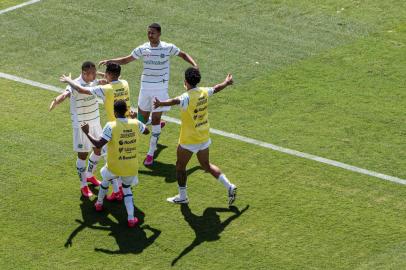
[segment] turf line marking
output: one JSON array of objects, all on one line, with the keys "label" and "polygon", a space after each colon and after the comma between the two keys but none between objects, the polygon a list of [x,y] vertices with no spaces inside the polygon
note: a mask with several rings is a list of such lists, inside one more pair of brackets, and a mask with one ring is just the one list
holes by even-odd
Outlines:
[{"label": "turf line marking", "polygon": [[[236,134],[223,131],[211,128],[210,131],[211,133],[244,142],[259,146],[270,149],[280,152],[299,157],[315,161],[337,167],[347,170],[375,177],[384,180],[400,184],[406,185],[406,180],[397,177],[391,176],[361,168],[350,165],[337,161],[328,159],[310,154],[286,148],[254,139],[243,136]],[[65,89],[37,82],[12,75],[0,72],[0,78],[2,78],[10,80],[48,90],[56,92],[61,92]],[[163,116],[163,119],[169,122],[180,124],[181,122],[179,119],[167,116]],[[103,103],[100,99],[99,103]]]},{"label": "turf line marking", "polygon": [[28,1],[15,6],[10,7],[2,10],[0,10],[0,14],[3,14],[17,9],[22,7],[36,3],[42,1],[40,0],[30,0],[32,1]]}]

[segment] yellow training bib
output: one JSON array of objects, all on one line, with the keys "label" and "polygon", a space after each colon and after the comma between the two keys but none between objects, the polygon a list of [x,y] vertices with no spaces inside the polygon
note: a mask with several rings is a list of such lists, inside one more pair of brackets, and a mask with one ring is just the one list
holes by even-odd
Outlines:
[{"label": "yellow training bib", "polygon": [[197,88],[188,91],[189,99],[189,104],[186,110],[181,110],[181,128],[179,142],[181,144],[198,144],[203,143],[209,140],[209,133],[208,110],[208,93],[207,88]]},{"label": "yellow training bib", "polygon": [[109,123],[112,128],[112,136],[111,140],[107,144],[107,168],[114,174],[118,176],[138,176],[138,150],[137,152],[139,132],[138,120],[134,119],[129,119],[125,122],[118,120]]},{"label": "yellow training bib", "polygon": [[114,113],[114,102],[121,99],[125,100],[127,104],[128,110],[126,114],[126,118],[127,117],[129,116],[130,106],[131,106],[130,99],[130,94],[128,82],[124,80],[119,80],[103,86],[102,87],[103,91],[104,89],[105,99],[105,108],[108,122],[115,121],[116,119]]}]

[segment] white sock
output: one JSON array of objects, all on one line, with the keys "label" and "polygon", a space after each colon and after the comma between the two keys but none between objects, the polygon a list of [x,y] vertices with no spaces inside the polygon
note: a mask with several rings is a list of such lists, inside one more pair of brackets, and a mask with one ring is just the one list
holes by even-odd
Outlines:
[{"label": "white sock", "polygon": [[87,186],[86,175],[86,161],[78,158],[77,157],[76,166],[78,174],[81,184],[81,188],[84,188],[82,187]]},{"label": "white sock", "polygon": [[134,205],[132,192],[130,187],[127,188],[123,187],[124,199],[124,201],[128,216],[128,220],[133,219],[134,217]]},{"label": "white sock", "polygon": [[184,187],[178,186],[179,194],[181,200],[182,198],[182,200],[187,198],[187,186]]},{"label": "white sock", "polygon": [[108,188],[110,184],[110,182],[106,180],[103,180],[101,183],[99,190],[97,202],[98,200],[98,203],[103,204],[103,200],[106,195],[108,191]]},{"label": "white sock", "polygon": [[161,133],[161,128],[160,124],[156,125],[152,125],[152,129],[150,141],[150,145],[148,153],[148,155],[153,156],[155,151],[156,151],[158,140]]},{"label": "white sock", "polygon": [[219,174],[221,175],[217,178],[227,189],[228,190],[232,185],[224,174]]},{"label": "white sock", "polygon": [[93,151],[90,156],[88,161],[87,172],[87,177],[89,177],[93,176],[94,172],[99,161],[101,157],[102,156],[96,155]]},{"label": "white sock", "polygon": [[113,192],[115,193],[119,192],[119,187],[118,178],[112,180]]}]

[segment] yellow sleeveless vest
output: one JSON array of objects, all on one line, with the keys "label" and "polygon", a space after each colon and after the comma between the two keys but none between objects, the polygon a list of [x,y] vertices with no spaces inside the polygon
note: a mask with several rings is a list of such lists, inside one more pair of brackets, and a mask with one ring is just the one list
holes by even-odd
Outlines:
[{"label": "yellow sleeveless vest", "polygon": [[135,119],[128,119],[127,123],[119,120],[115,120],[114,122],[110,122],[112,129],[112,136],[111,140],[107,144],[107,168],[114,174],[118,176],[138,176],[138,150],[137,152],[139,132],[138,121]]},{"label": "yellow sleeveless vest", "polygon": [[128,110],[126,114],[126,117],[128,117],[131,104],[130,101],[130,93],[129,89],[128,82],[124,80],[119,80],[119,81],[102,86],[105,96],[105,108],[108,122],[115,121],[116,119],[114,113],[114,102],[118,100],[123,99],[125,100],[127,104]]},{"label": "yellow sleeveless vest", "polygon": [[189,99],[189,105],[186,111],[181,110],[181,129],[180,133],[179,144],[198,144],[203,143],[209,140],[209,133],[208,110],[208,97],[207,88],[199,88],[188,91]]}]

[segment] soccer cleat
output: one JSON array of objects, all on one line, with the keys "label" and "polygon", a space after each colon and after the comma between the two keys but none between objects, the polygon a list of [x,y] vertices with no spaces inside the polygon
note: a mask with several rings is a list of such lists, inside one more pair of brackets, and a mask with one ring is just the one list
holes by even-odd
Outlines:
[{"label": "soccer cleat", "polygon": [[153,156],[149,155],[147,155],[144,161],[144,165],[147,166],[149,166],[153,164]]},{"label": "soccer cleat", "polygon": [[97,202],[96,202],[94,206],[95,206],[95,210],[98,212],[104,211],[103,210],[103,205],[101,203]]},{"label": "soccer cleat", "polygon": [[94,176],[92,176],[88,178],[87,177],[86,181],[94,185],[94,186],[98,186],[102,183]]},{"label": "soccer cleat", "polygon": [[232,205],[236,198],[237,187],[235,185],[231,185],[229,189],[228,190],[228,201],[229,205]]},{"label": "soccer cleat", "polygon": [[161,129],[165,127],[166,125],[166,121],[161,121],[160,124]]},{"label": "soccer cleat", "polygon": [[84,197],[91,198],[89,197],[93,196],[93,194],[91,190],[90,190],[88,186],[85,186],[81,188],[81,192]]},{"label": "soccer cleat", "polygon": [[188,204],[189,202],[188,198],[186,197],[185,199],[181,199],[179,195],[176,195],[176,196],[168,198],[167,197],[167,201],[172,203],[179,204]]},{"label": "soccer cleat", "polygon": [[120,191],[116,192],[116,193],[114,192],[112,193],[106,197],[106,200],[111,201],[121,201],[123,200],[123,196]]},{"label": "soccer cleat", "polygon": [[135,227],[138,223],[138,220],[135,216],[133,219],[128,220],[128,227],[133,228],[131,227]]}]

